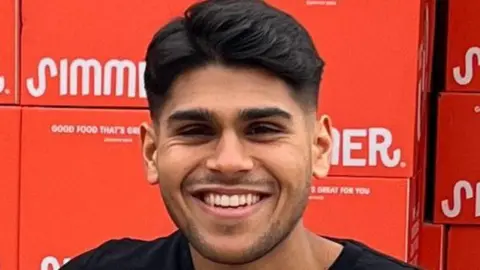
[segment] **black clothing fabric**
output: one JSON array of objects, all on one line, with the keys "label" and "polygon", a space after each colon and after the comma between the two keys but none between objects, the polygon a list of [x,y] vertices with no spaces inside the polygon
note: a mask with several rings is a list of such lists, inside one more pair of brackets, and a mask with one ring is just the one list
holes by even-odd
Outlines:
[{"label": "black clothing fabric", "polygon": [[[189,250],[188,241],[181,232],[177,231],[167,237],[159,238],[152,241],[146,241],[129,239],[113,240],[106,242],[97,248],[87,252],[75,258],[59,269],[64,270],[177,270],[194,270]],[[344,247],[339,257],[330,268],[330,270],[388,270],[419,269],[377,252],[358,242],[350,240],[327,238],[343,245]]]}]

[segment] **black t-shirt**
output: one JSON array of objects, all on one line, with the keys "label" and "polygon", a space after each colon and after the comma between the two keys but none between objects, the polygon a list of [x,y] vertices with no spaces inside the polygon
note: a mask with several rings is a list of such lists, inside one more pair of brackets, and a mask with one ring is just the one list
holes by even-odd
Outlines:
[{"label": "black t-shirt", "polygon": [[[159,238],[153,241],[145,241],[129,239],[113,240],[107,242],[95,249],[87,252],[73,259],[62,267],[61,270],[154,270],[194,270],[193,264],[191,258],[187,239],[178,231],[165,238]],[[343,245],[344,247],[340,255],[329,270],[385,270],[420,269],[401,262],[375,251],[360,243],[354,241],[328,238]]]}]

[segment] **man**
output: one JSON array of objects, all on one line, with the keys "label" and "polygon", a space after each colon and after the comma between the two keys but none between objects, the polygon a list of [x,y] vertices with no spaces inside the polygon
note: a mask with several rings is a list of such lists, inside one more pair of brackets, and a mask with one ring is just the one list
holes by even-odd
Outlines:
[{"label": "man", "polygon": [[111,241],[70,261],[63,269],[155,269],[202,270],[231,269],[266,270],[297,269],[304,270],[333,269],[417,269],[376,252],[357,242],[320,237],[307,230],[302,223],[302,215],[307,205],[312,176],[323,177],[329,170],[329,157],[332,145],[330,119],[326,116],[316,117],[318,91],[324,64],[306,30],[290,16],[259,0],[212,0],[194,4],[185,12],[185,16],[171,22],[158,31],[149,45],[146,57],[145,83],[153,125],[142,124],[143,155],[149,183],[159,185],[168,212],[180,230],[169,236],[152,241],[126,239]]}]

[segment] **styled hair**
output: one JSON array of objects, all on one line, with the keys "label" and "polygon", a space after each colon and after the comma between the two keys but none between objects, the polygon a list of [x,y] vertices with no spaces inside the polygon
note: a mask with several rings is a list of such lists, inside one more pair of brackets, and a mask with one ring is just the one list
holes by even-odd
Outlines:
[{"label": "styled hair", "polygon": [[218,64],[231,67],[258,68],[268,72],[281,79],[291,88],[293,96],[306,105],[316,108],[320,82],[325,62],[319,57],[312,40],[306,29],[290,15],[260,0],[206,0],[192,5],[186,10],[183,17],[177,18],[162,27],[153,37],[148,47],[146,55],[146,67],[144,79],[151,119],[157,119],[164,102],[168,99],[170,86],[180,74],[210,64]]}]

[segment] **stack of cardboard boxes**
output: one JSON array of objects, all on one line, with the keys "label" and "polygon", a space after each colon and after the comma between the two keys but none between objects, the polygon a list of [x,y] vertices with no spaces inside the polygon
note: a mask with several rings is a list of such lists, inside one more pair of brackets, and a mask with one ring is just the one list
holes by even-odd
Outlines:
[{"label": "stack of cardboard boxes", "polygon": [[448,7],[448,29],[446,67],[446,83],[444,91],[440,93],[438,99],[436,165],[434,187],[434,204],[433,219],[435,223],[444,224],[448,229],[447,247],[445,251],[447,264],[447,269],[480,269],[480,261],[477,259],[480,255],[480,209],[480,143],[478,139],[480,132],[480,78],[477,74],[480,70],[480,37],[478,29],[480,25],[480,19],[477,14],[480,9],[480,2],[473,0],[466,1],[450,1]]},{"label": "stack of cardboard boxes", "polygon": [[[162,1],[31,1],[0,1],[2,13],[8,11],[7,22],[1,14],[0,31],[8,50],[2,45],[0,52],[2,57],[0,73],[5,77],[5,88],[0,95],[0,102],[17,105],[2,107],[0,122],[0,161],[1,165],[0,190],[0,266],[1,270],[57,269],[71,257],[94,247],[111,238],[131,237],[149,239],[170,233],[174,228],[163,206],[158,188],[147,185],[143,172],[139,139],[139,123],[149,120],[143,84],[144,56],[147,44],[156,30],[190,1],[184,1],[173,6]],[[15,61],[20,54],[22,59]]]},{"label": "stack of cardboard boxes", "polygon": [[21,115],[20,108],[12,105],[18,103],[18,72],[17,65],[19,44],[18,43],[18,3],[14,0],[0,1],[0,117],[0,268],[17,270],[18,244],[19,182],[20,142],[20,133]]},{"label": "stack of cardboard boxes", "polygon": [[[193,0],[160,1],[34,0],[22,1],[0,0],[0,35],[3,41],[0,51],[0,103],[5,105],[0,108],[0,268],[4,270],[57,269],[70,258],[111,238],[131,237],[149,239],[168,234],[175,229],[163,206],[158,188],[147,185],[143,175],[138,126],[143,121],[149,121],[143,83],[144,55],[149,41],[158,27],[183,11]],[[318,234],[359,240],[396,258],[433,269],[442,269],[445,227],[424,222],[424,208],[426,147],[435,16],[435,0],[386,1],[382,0],[322,1],[292,1],[270,0],[269,2],[291,13],[308,28],[327,64],[319,98],[320,112],[332,116],[334,143],[331,173],[327,178],[314,180],[308,208],[303,221]],[[437,200],[451,200],[454,184],[461,179],[456,194],[467,194],[456,217],[456,207],[446,203],[451,217],[436,212],[435,222],[475,224],[476,169],[473,161],[476,145],[471,132],[459,132],[474,125],[476,94],[445,93],[441,98],[439,119],[443,117],[444,140],[440,137],[439,170],[447,171],[436,175],[445,185],[437,185]],[[459,251],[451,256],[462,260],[462,237],[480,233],[476,227],[451,227],[449,245],[457,245]],[[451,87],[447,90],[480,90],[480,82],[466,85]],[[469,54],[478,58],[480,54],[473,49]],[[461,68],[459,75],[469,74]]]}]

